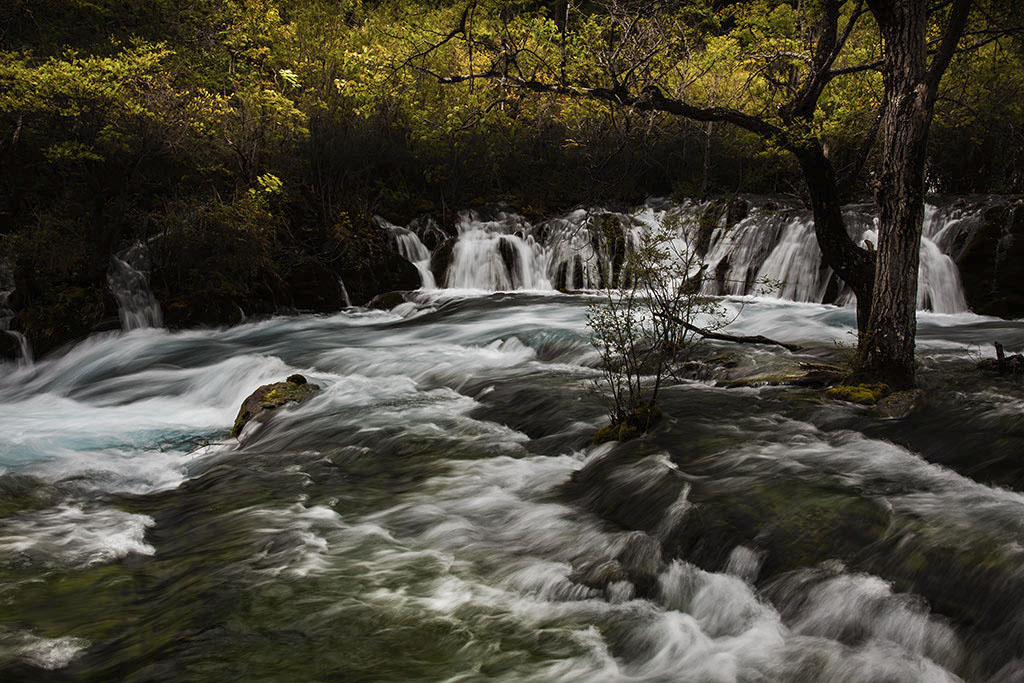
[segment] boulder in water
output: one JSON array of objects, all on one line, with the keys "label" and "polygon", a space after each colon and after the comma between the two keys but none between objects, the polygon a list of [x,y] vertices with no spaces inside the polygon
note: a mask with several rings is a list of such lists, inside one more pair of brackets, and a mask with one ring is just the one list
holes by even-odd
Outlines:
[{"label": "boulder in water", "polygon": [[301,403],[307,400],[319,392],[320,386],[308,382],[304,376],[297,374],[292,374],[286,381],[261,386],[244,400],[231,431],[232,436],[238,436],[246,424],[264,412],[276,409],[290,403]]},{"label": "boulder in water", "polygon": [[393,291],[380,294],[373,298],[367,305],[368,308],[376,310],[390,310],[403,303],[408,302],[407,292],[397,291]]}]

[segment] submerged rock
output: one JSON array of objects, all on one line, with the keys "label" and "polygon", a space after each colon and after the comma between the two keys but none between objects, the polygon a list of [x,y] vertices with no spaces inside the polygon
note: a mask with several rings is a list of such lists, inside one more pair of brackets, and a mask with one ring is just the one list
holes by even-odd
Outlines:
[{"label": "submerged rock", "polygon": [[231,435],[237,437],[247,423],[266,411],[274,410],[289,403],[302,403],[318,393],[320,389],[318,385],[309,383],[303,375],[293,374],[286,381],[261,386],[244,400],[231,431]]},{"label": "submerged rock", "polygon": [[749,481],[739,496],[731,486],[720,486],[703,471],[685,473],[659,455],[642,456],[633,449],[619,448],[593,460],[573,475],[566,491],[602,517],[627,528],[642,531],[659,542],[665,559],[639,545],[630,548],[646,552],[621,554],[616,558],[644,595],[643,572],[636,569],[635,557],[649,558],[643,566],[655,567],[665,560],[678,557],[709,571],[724,571],[734,550],[741,545],[758,555],[760,582],[785,572],[837,559],[856,567],[866,551],[883,537],[891,519],[885,503],[823,483],[805,481],[795,476],[780,475],[767,482]]}]

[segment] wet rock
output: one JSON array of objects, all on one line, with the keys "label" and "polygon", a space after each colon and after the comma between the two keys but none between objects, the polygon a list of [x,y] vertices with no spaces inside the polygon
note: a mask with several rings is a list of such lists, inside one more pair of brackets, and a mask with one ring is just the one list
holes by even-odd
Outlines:
[{"label": "wet rock", "polygon": [[337,275],[328,267],[312,258],[304,258],[288,270],[287,281],[287,290],[293,308],[303,311],[322,312],[333,312],[345,307],[345,295]]},{"label": "wet rock", "polygon": [[896,392],[878,401],[869,411],[872,416],[887,419],[904,419],[914,412],[921,400],[922,392],[916,389],[905,391]]},{"label": "wet rock", "polygon": [[41,480],[31,476],[11,473],[0,475],[0,517],[27,510],[37,509],[54,505],[59,498],[58,491]]},{"label": "wet rock", "polygon": [[995,342],[994,345],[996,353],[996,358],[986,358],[977,363],[977,369],[986,372],[994,374],[1009,375],[1019,376],[1024,375],[1024,355],[1018,354],[1006,355],[1003,345],[999,342]]},{"label": "wet rock", "polygon": [[627,441],[637,437],[653,428],[661,418],[662,412],[658,406],[641,406],[627,417],[620,421],[601,428],[595,433],[592,443],[596,445],[611,441]]},{"label": "wet rock", "polygon": [[555,289],[566,294],[570,291],[569,283],[570,265],[567,261],[559,265],[556,271],[555,280]]},{"label": "wet rock", "polygon": [[758,580],[766,581],[781,573],[835,559],[855,565],[867,549],[883,537],[890,521],[888,509],[878,501],[835,488],[792,478],[779,478],[770,482],[751,481],[739,496],[733,488],[719,489],[712,480],[690,477],[657,455],[639,456],[623,445],[575,472],[571,487],[594,512],[629,529],[641,530],[646,541],[637,540],[616,557],[643,596],[648,587],[644,577],[663,561],[660,553],[644,553],[645,543],[659,544],[665,558],[679,557],[710,571],[723,571],[736,547],[747,547],[764,559]]},{"label": "wet rock", "polygon": [[450,237],[440,226],[438,222],[430,215],[426,214],[413,219],[406,227],[416,235],[428,250],[432,251],[439,245]]},{"label": "wet rock", "polygon": [[303,375],[294,374],[289,377],[287,381],[264,385],[260,387],[244,400],[230,434],[237,437],[241,432],[245,425],[267,411],[271,411],[291,403],[302,403],[318,393],[320,389],[318,385],[309,383]]},{"label": "wet rock", "polygon": [[624,546],[617,555],[616,559],[621,567],[625,570],[629,580],[636,588],[640,595],[651,595],[657,584],[657,578],[664,567],[661,545],[656,539],[646,533],[636,532],[631,534]]},{"label": "wet rock", "polygon": [[338,264],[337,269],[343,280],[352,305],[364,305],[382,292],[414,290],[420,287],[421,281],[419,270],[401,255],[390,231],[374,227],[366,240],[367,244],[362,247],[363,252],[349,257],[343,262]]},{"label": "wet rock", "polygon": [[499,253],[510,279],[514,279],[515,274],[519,268],[519,256],[515,246],[510,238],[504,236],[499,240],[498,247]]},{"label": "wet rock", "polygon": [[[1017,658],[1024,647],[1024,616],[1019,609],[1020,599],[1024,592],[1024,572],[1021,567],[1019,550],[1014,543],[1007,543],[1005,537],[967,534],[945,535],[928,526],[925,521],[909,519],[875,548],[870,570],[892,581],[897,590],[924,596],[934,613],[943,615],[967,630],[976,647],[985,651],[983,657],[997,663]],[[969,680],[1019,680],[980,677]]]},{"label": "wet rock", "polygon": [[642,452],[643,441],[616,447],[604,455],[593,460],[572,475],[568,488],[570,494],[582,498],[585,504],[600,515],[628,529],[641,530],[653,530],[663,523],[664,513],[686,493],[688,483],[681,473],[656,454],[647,455]]},{"label": "wet rock", "polygon": [[696,236],[694,241],[696,254],[702,258],[706,255],[710,248],[712,235],[717,227],[722,214],[722,208],[720,203],[716,201],[711,204],[699,215]]},{"label": "wet rock", "polygon": [[1020,286],[1024,278],[1024,201],[1018,200],[991,206],[983,211],[977,225],[954,236],[951,253],[960,271],[967,301],[971,309],[978,313],[1013,318],[1024,316],[1024,287]]},{"label": "wet rock", "polygon": [[741,545],[753,548],[765,554],[760,576],[765,579],[796,568],[814,566],[825,560],[838,559],[853,563],[864,549],[883,536],[889,521],[888,512],[881,504],[840,490],[808,484],[798,480],[783,480],[769,484],[753,486],[740,499],[717,495],[710,491],[697,489],[690,495],[694,506],[688,516],[692,523],[682,523],[668,543],[674,552],[714,571],[724,568],[733,549]]},{"label": "wet rock", "polygon": [[750,203],[741,197],[735,197],[729,200],[726,212],[726,227],[731,228],[747,217],[750,211]]},{"label": "wet rock", "polygon": [[13,336],[0,331],[0,362],[7,361],[16,361],[20,356],[20,347],[17,340]]},{"label": "wet rock", "polygon": [[438,286],[444,286],[451,263],[454,250],[457,240],[455,236],[444,241],[432,252],[429,266],[432,273]]},{"label": "wet rock", "polygon": [[373,298],[367,305],[368,308],[376,310],[390,310],[407,301],[407,292],[397,291],[380,294]]}]

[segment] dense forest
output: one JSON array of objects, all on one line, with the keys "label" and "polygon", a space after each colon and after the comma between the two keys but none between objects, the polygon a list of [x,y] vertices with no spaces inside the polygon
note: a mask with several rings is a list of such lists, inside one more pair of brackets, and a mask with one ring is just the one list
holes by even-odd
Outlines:
[{"label": "dense forest", "polygon": [[[343,304],[340,276],[356,304],[386,290],[416,287],[415,275],[372,216],[403,222],[425,214],[449,226],[456,210],[503,201],[529,217],[587,204],[635,203],[648,196],[700,197],[744,193],[806,194],[795,160],[742,129],[589,99],[553,96],[492,79],[445,83],[442,75],[471,70],[487,56],[486,48],[510,39],[558,51],[544,57],[567,74],[598,74],[601,42],[614,29],[601,3],[441,3],[304,0],[140,0],[5,0],[0,20],[0,254],[14,322],[40,353],[93,331],[116,327],[116,307],[106,286],[111,254],[146,239],[154,289],[170,326],[233,322],[241,316],[291,310],[335,310]],[[1024,191],[1024,43],[999,31],[1020,22],[1011,3],[993,3],[969,31],[975,44],[955,57],[944,79],[928,141],[928,190],[944,193],[1014,193]],[[750,112],[770,111],[814,29],[794,3],[709,1],[645,5],[645,19],[671,23],[684,50],[644,68],[697,103],[725,102]],[[813,131],[838,169],[856,170],[840,188],[846,200],[871,198],[880,144],[859,159],[875,124],[882,77],[873,70],[853,70],[828,84],[813,118]],[[861,21],[843,60],[869,63],[880,50],[876,27]],[[449,40],[471,10],[475,32],[471,40]]]}]

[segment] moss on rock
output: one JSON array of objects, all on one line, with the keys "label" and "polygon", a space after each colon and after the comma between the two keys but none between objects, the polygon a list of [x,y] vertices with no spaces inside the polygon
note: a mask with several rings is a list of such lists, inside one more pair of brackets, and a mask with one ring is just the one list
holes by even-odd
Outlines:
[{"label": "moss on rock", "polygon": [[870,414],[875,417],[890,419],[902,419],[908,417],[917,408],[922,396],[922,392],[916,389],[892,393],[879,401],[870,409]]},{"label": "moss on rock", "polygon": [[601,428],[595,434],[592,441],[593,445],[597,445],[611,441],[627,441],[637,437],[651,429],[660,419],[662,414],[660,408],[656,406],[642,406],[624,419]]},{"label": "moss on rock", "polygon": [[826,396],[833,399],[866,405],[874,405],[891,393],[888,385],[881,383],[873,384],[841,385],[829,389],[825,392]]},{"label": "moss on rock", "polygon": [[237,416],[230,434],[237,437],[247,423],[263,412],[275,409],[289,403],[302,403],[320,391],[319,385],[308,383],[304,376],[295,374],[289,377],[287,381],[261,386],[248,397],[244,401]]}]

